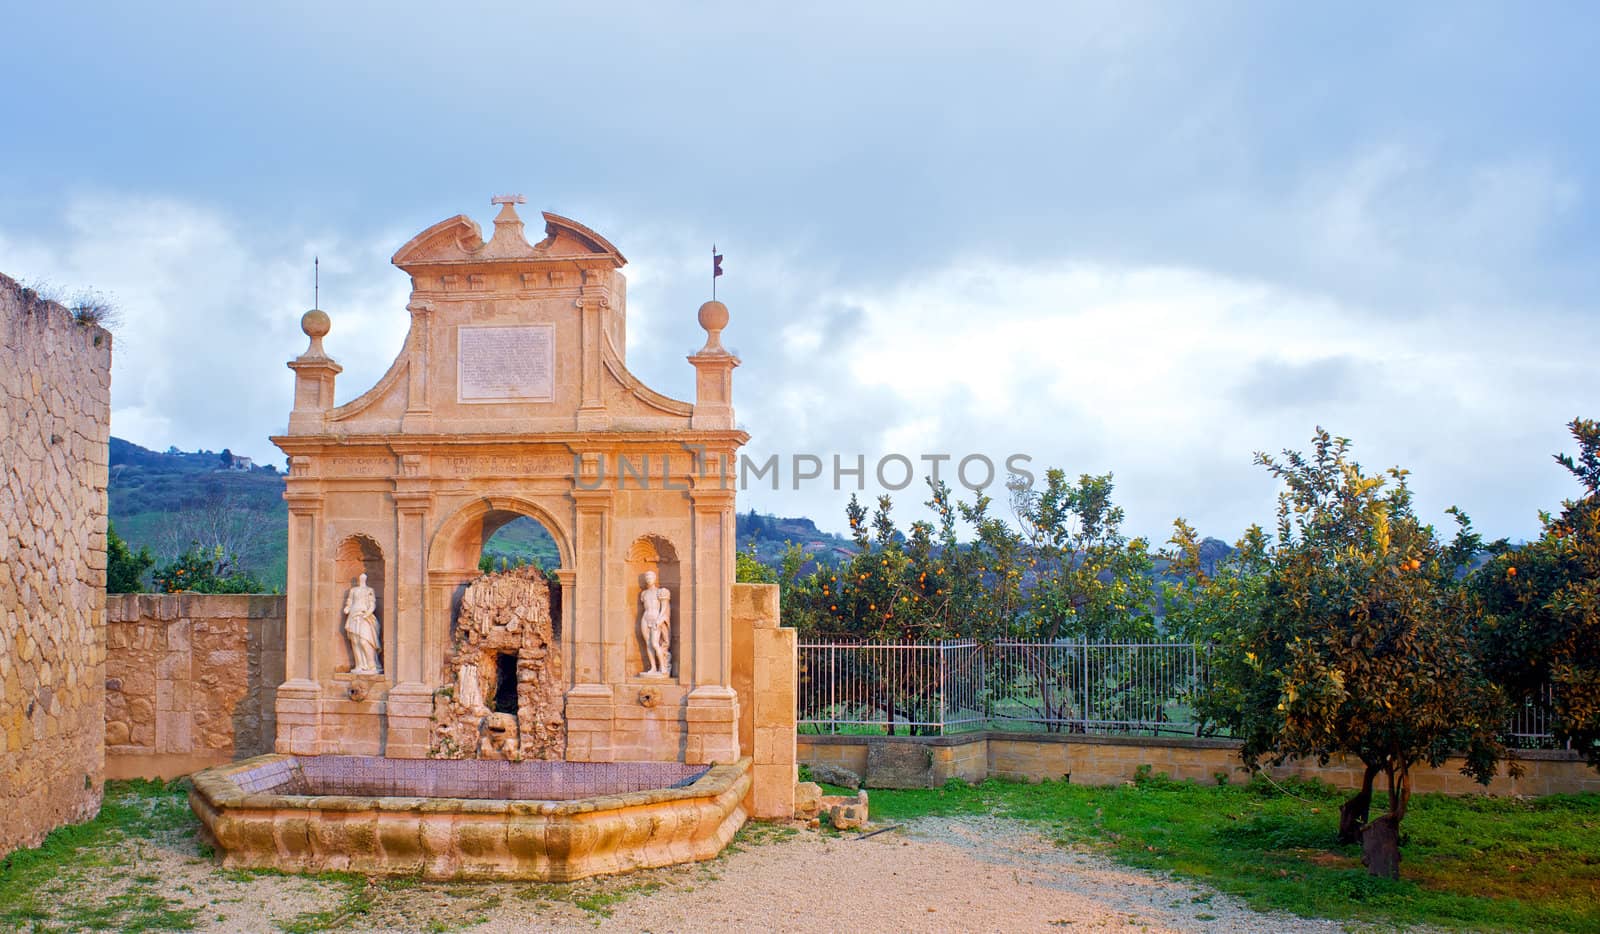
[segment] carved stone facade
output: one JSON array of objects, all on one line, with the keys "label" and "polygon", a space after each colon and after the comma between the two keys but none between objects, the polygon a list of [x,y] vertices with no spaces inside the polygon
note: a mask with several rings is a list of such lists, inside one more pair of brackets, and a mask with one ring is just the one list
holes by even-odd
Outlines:
[{"label": "carved stone facade", "polygon": [[[734,426],[730,377],[739,360],[720,345],[727,309],[710,302],[699,311],[706,345],[688,358],[697,378],[694,403],[672,400],[644,386],[626,367],[625,260],[616,247],[578,222],[545,213],[544,239],[530,245],[511,198],[505,198],[488,242],[472,221],[460,215],[428,228],[399,250],[392,261],[411,277],[410,330],[400,355],[375,387],[342,406],[333,402],[338,366],[322,345],[337,323],[318,310],[302,319],[311,345],[294,362],[295,402],[286,433],[273,439],[288,456],[289,545],[286,679],[277,699],[278,752],[425,757],[435,745],[435,694],[459,678],[456,628],[464,588],[478,578],[481,546],[499,527],[520,516],[533,517],[548,530],[560,553],[557,641],[568,761],[673,760],[694,763],[733,762],[740,756],[738,699],[732,688],[730,588],[734,579],[734,464],[747,435]],[[367,573],[379,607],[381,675],[355,675],[340,609],[357,573]],[[646,562],[670,591],[670,675],[642,677],[638,590]],[[490,676],[479,660],[477,676],[486,690]]]},{"label": "carved stone facade", "polygon": [[106,514],[111,334],[0,275],[0,812],[0,854],[37,842],[55,826],[92,817],[101,802],[104,756],[104,645]]}]

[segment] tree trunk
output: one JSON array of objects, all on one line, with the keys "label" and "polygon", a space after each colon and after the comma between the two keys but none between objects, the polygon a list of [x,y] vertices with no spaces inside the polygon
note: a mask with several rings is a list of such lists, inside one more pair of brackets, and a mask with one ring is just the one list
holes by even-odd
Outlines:
[{"label": "tree trunk", "polygon": [[1398,879],[1401,856],[1399,849],[1399,819],[1391,813],[1386,813],[1367,823],[1362,833],[1362,861],[1371,876]]},{"label": "tree trunk", "polygon": [[1367,764],[1360,791],[1341,805],[1339,818],[1338,841],[1344,844],[1351,844],[1361,842],[1363,829],[1368,822],[1374,781],[1380,769],[1378,765]]},{"label": "tree trunk", "polygon": [[1367,824],[1362,833],[1363,864],[1367,866],[1369,875],[1398,880],[1401,857],[1399,846],[1399,827],[1408,807],[1410,791],[1409,765],[1401,764],[1387,769],[1389,792],[1389,810]]}]

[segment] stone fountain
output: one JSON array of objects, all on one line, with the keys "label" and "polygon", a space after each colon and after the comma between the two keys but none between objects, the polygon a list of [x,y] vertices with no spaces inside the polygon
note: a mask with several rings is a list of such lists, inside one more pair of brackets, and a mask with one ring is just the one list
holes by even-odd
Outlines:
[{"label": "stone fountain", "polygon": [[[746,434],[735,426],[731,389],[737,358],[720,343],[729,311],[716,301],[700,307],[705,344],[691,356],[697,395],[691,404],[652,391],[626,368],[625,260],[616,246],[575,221],[546,212],[543,240],[529,244],[513,196],[501,197],[490,240],[464,215],[435,224],[401,247],[392,262],[411,277],[410,330],[399,356],[374,387],[345,404],[333,404],[338,365],[323,348],[333,320],[319,309],[302,317],[309,347],[293,361],[295,401],[287,432],[272,439],[288,455],[289,542],[286,679],[277,692],[277,754],[199,773],[191,799],[228,865],[418,873],[431,877],[571,878],[715,855],[747,816],[789,817],[794,787],[794,637],[777,625],[776,588],[735,584],[735,465]],[[520,516],[541,522],[556,544],[561,567],[480,573],[482,546],[497,529]]]}]

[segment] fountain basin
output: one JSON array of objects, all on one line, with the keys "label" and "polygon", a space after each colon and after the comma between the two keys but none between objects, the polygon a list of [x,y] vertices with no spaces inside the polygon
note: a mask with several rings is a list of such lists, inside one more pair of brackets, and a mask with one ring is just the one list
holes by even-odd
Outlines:
[{"label": "fountain basin", "polygon": [[196,772],[188,800],[227,868],[267,868],[295,872],[352,871],[373,875],[415,875],[428,879],[517,879],[562,881],[713,858],[747,819],[743,803],[751,785],[749,757],[731,765],[691,766],[673,762],[576,763],[572,762],[402,759],[270,754]]}]

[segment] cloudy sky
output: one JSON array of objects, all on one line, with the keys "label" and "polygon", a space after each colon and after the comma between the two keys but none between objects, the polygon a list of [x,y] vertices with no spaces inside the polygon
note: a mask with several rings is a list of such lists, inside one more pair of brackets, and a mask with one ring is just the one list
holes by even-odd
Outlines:
[{"label": "cloudy sky", "polygon": [[[125,5],[6,5],[7,49],[0,62],[0,272],[109,295],[122,311],[113,381],[113,433],[153,448],[224,448],[278,462],[267,436],[285,425],[313,254],[319,255],[343,402],[372,385],[402,344],[407,282],[387,258],[416,231],[459,212],[489,223],[489,195],[510,190],[603,232],[630,257],[630,366],[658,390],[688,399],[711,242],[726,253],[727,342],[742,355],[735,398],[755,456],[982,454],[1116,476],[1131,531],[1163,539],[1176,515],[1223,539],[1270,517],[1274,488],[1251,453],[1305,445],[1317,424],[1354,439],[1363,464],[1408,466],[1429,517],[1458,503],[1491,535],[1526,536],[1572,486],[1548,455],[1568,447],[1565,421],[1600,414],[1600,213],[1600,15],[1584,5],[1341,5],[1326,13],[1302,4],[724,4],[673,12],[661,4],[384,4]],[[740,504],[841,526],[844,494],[813,483],[798,491],[748,490]]]}]

